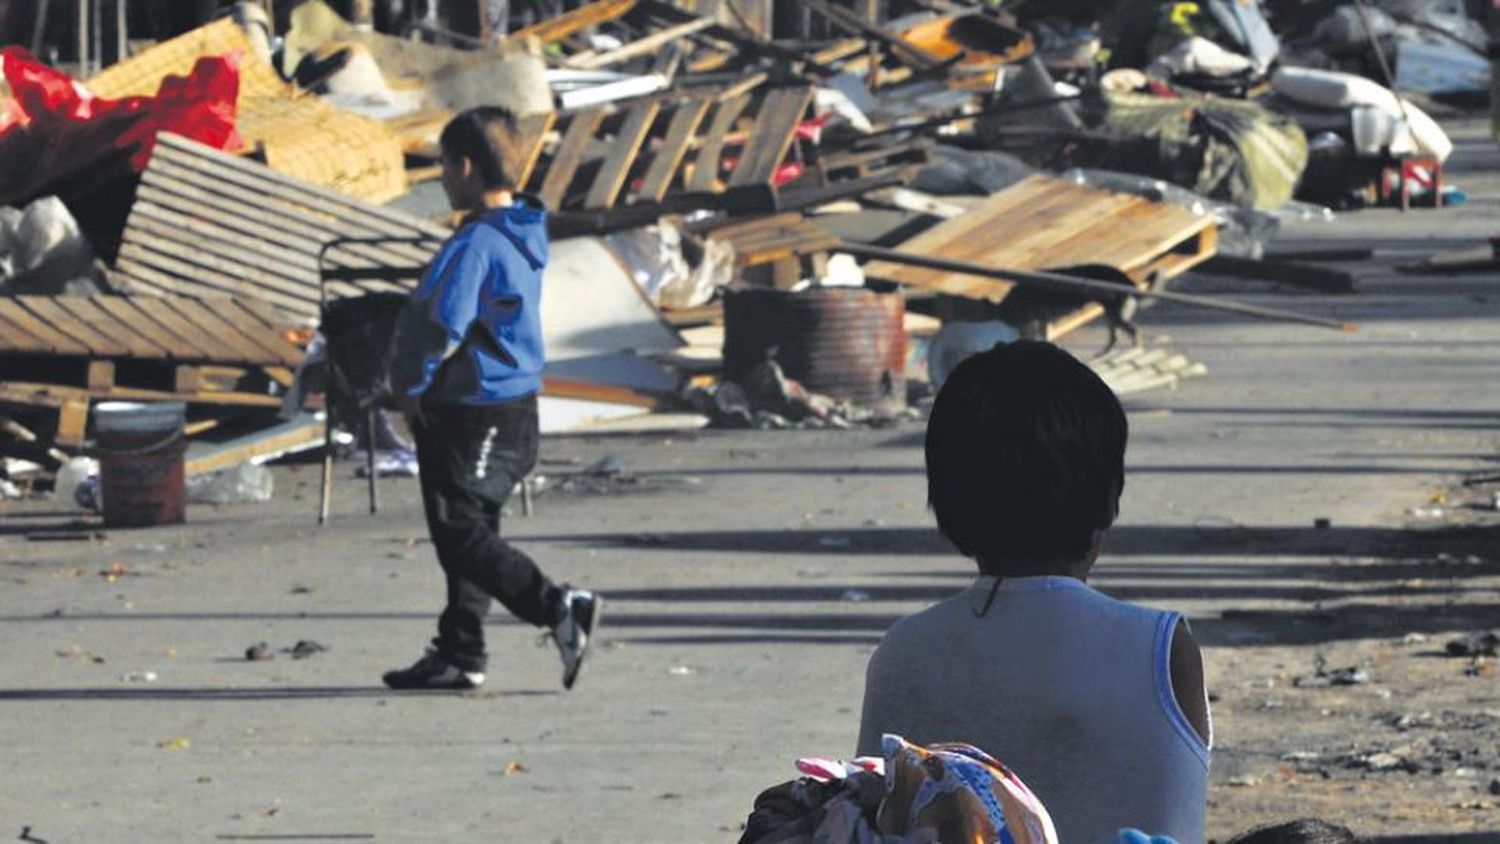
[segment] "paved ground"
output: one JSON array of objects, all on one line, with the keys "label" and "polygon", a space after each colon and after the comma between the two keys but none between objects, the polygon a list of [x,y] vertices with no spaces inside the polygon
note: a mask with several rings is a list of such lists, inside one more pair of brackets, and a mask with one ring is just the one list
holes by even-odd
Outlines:
[{"label": "paved ground", "polygon": [[[730,842],[760,788],[791,776],[794,756],[852,751],[865,659],[891,621],[963,587],[971,570],[936,538],[924,507],[919,424],[882,431],[761,433],[548,441],[546,472],[563,473],[612,453],[641,481],[601,494],[543,495],[536,515],[508,527],[556,576],[605,591],[611,603],[603,645],[574,692],[560,693],[555,658],[529,630],[495,615],[492,687],[479,695],[389,695],[377,685],[380,671],[415,658],[432,628],[440,581],[422,531],[414,482],[386,481],[381,516],[361,515],[358,483],[340,481],[337,521],[315,529],[313,467],[279,468],[274,504],[193,510],[187,528],[113,533],[94,543],[28,541],[70,518],[32,505],[0,511],[0,747],[0,835],[30,834],[51,841],[209,841],[216,837],[369,834],[378,840]],[[1434,249],[1476,245],[1500,229],[1500,155],[1468,124],[1450,177],[1476,197],[1462,210],[1349,214],[1335,223],[1292,226],[1286,242],[1375,244],[1362,296],[1337,298],[1235,286],[1245,299],[1360,321],[1358,335],[1226,318],[1161,306],[1148,312],[1149,335],[1209,365],[1210,376],[1132,400],[1128,490],[1096,583],[1127,598],[1187,610],[1205,643],[1218,732],[1210,832],[1219,837],[1265,819],[1320,813],[1375,836],[1444,834],[1436,840],[1495,840],[1500,824],[1500,690],[1491,665],[1435,656],[1449,637],[1500,620],[1500,559],[1492,515],[1466,507],[1492,490],[1457,486],[1465,473],[1497,469],[1498,277],[1400,277],[1391,265]],[[1322,656],[1328,667],[1363,666],[1371,683],[1337,688],[1298,687]],[[305,660],[243,661],[244,648],[261,640],[281,649],[305,638],[330,649]],[[1101,341],[1091,334],[1075,341],[1084,354]],[[155,683],[122,679],[149,670]]]}]

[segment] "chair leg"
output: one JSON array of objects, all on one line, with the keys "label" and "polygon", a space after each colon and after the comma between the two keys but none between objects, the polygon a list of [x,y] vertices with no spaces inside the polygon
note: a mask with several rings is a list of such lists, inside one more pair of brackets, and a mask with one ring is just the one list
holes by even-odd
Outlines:
[{"label": "chair leg", "polygon": [[379,411],[373,406],[367,409],[365,421],[366,463],[370,514],[378,513],[378,489],[375,462],[375,439],[376,415]]},{"label": "chair leg", "polygon": [[325,407],[325,429],[319,515],[318,522],[320,526],[326,524],[330,517],[332,488],[333,456],[332,416],[331,407]]}]

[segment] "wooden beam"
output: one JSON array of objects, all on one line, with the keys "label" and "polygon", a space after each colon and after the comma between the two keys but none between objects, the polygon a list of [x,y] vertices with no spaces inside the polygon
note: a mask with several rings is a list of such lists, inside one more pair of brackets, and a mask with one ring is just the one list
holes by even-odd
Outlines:
[{"label": "wooden beam", "polygon": [[700,18],[696,20],[669,27],[643,37],[612,51],[586,56],[578,56],[564,62],[566,66],[581,69],[597,69],[621,63],[642,56],[654,53],[669,43],[711,27],[716,23],[710,18]]}]

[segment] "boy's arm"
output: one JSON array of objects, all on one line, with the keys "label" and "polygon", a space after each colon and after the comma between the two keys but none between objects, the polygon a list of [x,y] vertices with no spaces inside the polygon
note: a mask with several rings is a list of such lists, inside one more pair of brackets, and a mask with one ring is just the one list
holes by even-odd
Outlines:
[{"label": "boy's arm", "polygon": [[439,254],[404,309],[398,322],[392,355],[391,374],[392,389],[398,399],[417,399],[428,389],[443,362],[457,352],[478,315],[480,292],[489,267],[485,257],[466,241],[451,241]]},{"label": "boy's arm", "polygon": [[1212,744],[1212,732],[1200,646],[1184,618],[1179,623],[1173,636],[1170,658],[1170,673],[1174,696],[1184,715],[1206,745]]},{"label": "boy's arm", "polygon": [[885,684],[881,650],[878,648],[871,656],[867,666],[861,719],[855,756],[882,756],[882,737],[886,729],[883,719]]}]

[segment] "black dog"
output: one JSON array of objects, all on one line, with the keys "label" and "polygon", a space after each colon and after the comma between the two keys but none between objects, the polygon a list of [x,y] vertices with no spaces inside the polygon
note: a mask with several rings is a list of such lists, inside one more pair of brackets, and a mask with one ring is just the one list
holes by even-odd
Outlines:
[{"label": "black dog", "polygon": [[1046,340],[1047,324],[1089,302],[1097,302],[1103,309],[1109,332],[1108,343],[1095,357],[1103,357],[1116,347],[1119,334],[1124,333],[1129,339],[1132,348],[1140,348],[1143,343],[1138,327],[1134,321],[1139,305],[1137,296],[1125,291],[1134,291],[1139,289],[1130,276],[1114,266],[1102,264],[1087,264],[1074,266],[1048,269],[1049,273],[1117,285],[1125,289],[1115,296],[1102,291],[1072,290],[1038,284],[1020,284],[998,305],[996,317],[1019,327],[1024,337]]}]

